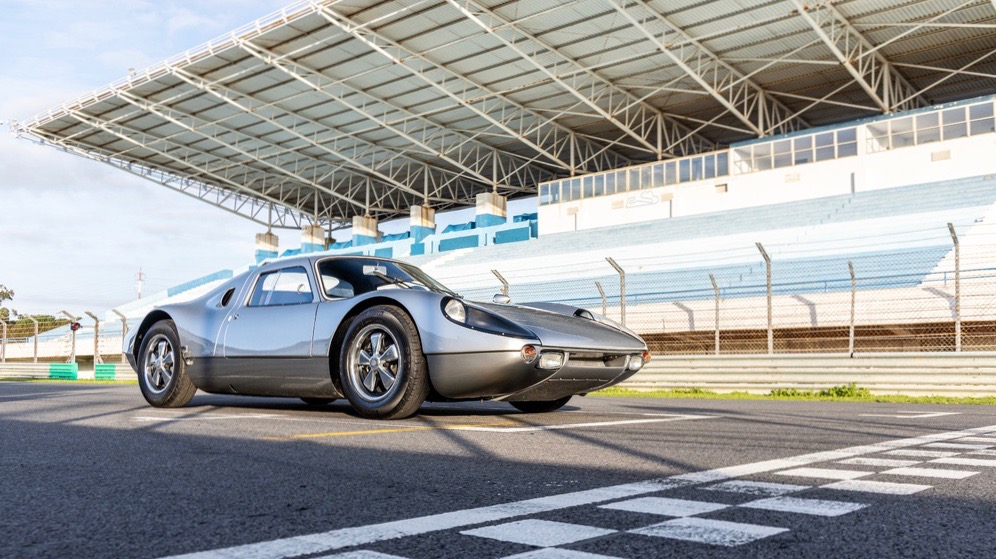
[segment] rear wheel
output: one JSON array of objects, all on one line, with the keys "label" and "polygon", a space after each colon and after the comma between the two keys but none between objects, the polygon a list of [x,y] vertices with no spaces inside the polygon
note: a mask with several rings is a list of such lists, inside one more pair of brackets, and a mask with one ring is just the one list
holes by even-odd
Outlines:
[{"label": "rear wheel", "polygon": [[398,307],[384,305],[372,307],[359,315],[351,324],[344,339],[340,357],[340,375],[344,394],[354,409],[365,418],[400,419],[416,413],[428,394],[429,384],[427,368],[416,326],[410,317]]},{"label": "rear wheel", "polygon": [[140,388],[145,399],[154,407],[181,407],[189,403],[197,390],[185,371],[185,364],[179,353],[180,345],[174,322],[170,320],[163,320],[154,324],[144,336],[139,356],[140,370],[138,375]]},{"label": "rear wheel", "polygon": [[573,396],[568,396],[563,398],[551,401],[526,401],[510,402],[510,404],[522,412],[531,413],[545,413],[554,411],[566,405]]}]

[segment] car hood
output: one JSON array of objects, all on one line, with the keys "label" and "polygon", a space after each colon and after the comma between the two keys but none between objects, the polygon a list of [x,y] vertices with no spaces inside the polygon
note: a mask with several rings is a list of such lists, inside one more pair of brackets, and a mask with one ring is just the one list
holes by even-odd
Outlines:
[{"label": "car hood", "polygon": [[586,319],[560,313],[513,305],[500,305],[475,302],[471,304],[508,319],[536,334],[542,345],[576,349],[638,351],[646,349],[646,343],[638,337],[610,326]]}]

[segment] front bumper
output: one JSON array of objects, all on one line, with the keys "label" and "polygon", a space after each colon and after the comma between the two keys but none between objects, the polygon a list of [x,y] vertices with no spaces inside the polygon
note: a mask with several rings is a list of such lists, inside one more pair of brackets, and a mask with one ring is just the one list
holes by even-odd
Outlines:
[{"label": "front bumper", "polygon": [[560,351],[567,355],[565,364],[557,370],[546,370],[537,368],[538,358],[531,363],[524,362],[519,351],[508,351],[477,353],[435,354],[426,356],[433,387],[443,397],[454,399],[469,399],[498,398],[511,401],[549,401],[567,396],[589,392],[614,385],[627,379],[637,372],[626,369],[630,357],[640,352],[621,352],[617,350],[578,350],[543,347],[539,351]]}]

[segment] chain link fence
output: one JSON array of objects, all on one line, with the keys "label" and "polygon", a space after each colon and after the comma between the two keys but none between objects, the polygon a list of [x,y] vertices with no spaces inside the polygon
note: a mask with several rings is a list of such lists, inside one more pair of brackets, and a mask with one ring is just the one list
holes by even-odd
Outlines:
[{"label": "chain link fence", "polygon": [[[685,249],[667,254],[658,252],[669,244],[640,245],[622,238],[618,249],[605,254],[567,246],[560,253],[531,255],[525,245],[501,245],[507,253],[498,260],[473,253],[468,264],[455,254],[425,266],[430,274],[471,300],[490,301],[495,294],[506,293],[514,303],[541,301],[565,303],[605,315],[642,335],[656,355],[695,355],[996,351],[996,225],[982,220],[960,225],[909,227],[897,233],[870,234],[853,225],[834,236],[820,235],[815,241],[803,231],[797,237],[758,243],[745,234],[716,243],[706,238],[673,245]],[[0,361],[74,361],[121,362],[122,321],[100,321],[98,333],[91,316],[74,335],[54,333],[15,339],[0,335]]]},{"label": "chain link fence", "polygon": [[704,240],[699,250],[678,254],[635,254],[630,245],[616,253],[578,258],[566,255],[550,256],[542,266],[516,266],[492,261],[490,270],[434,270],[441,280],[471,299],[490,300],[493,293],[506,292],[514,302],[551,301],[577,306],[608,316],[642,335],[656,354],[736,354],[996,351],[996,225],[981,222],[965,226],[961,233],[953,226],[912,228],[902,232],[877,235],[861,232],[860,227],[835,238],[812,241],[792,239],[782,243],[745,242],[717,247]]}]

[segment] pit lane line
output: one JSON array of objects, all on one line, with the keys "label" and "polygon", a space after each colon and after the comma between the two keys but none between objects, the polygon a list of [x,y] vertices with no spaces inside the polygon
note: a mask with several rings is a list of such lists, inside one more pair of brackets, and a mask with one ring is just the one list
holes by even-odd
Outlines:
[{"label": "pit lane line", "polygon": [[878,443],[844,448],[678,475],[513,502],[364,526],[344,528],[323,532],[219,549],[172,556],[163,559],[284,559],[374,543],[382,541],[487,523],[585,505],[628,498],[679,486],[721,481],[793,467],[797,468],[819,462],[834,461],[879,452],[899,449],[969,436],[996,433],[996,425],[984,427],[930,434],[911,438],[887,440]]}]

